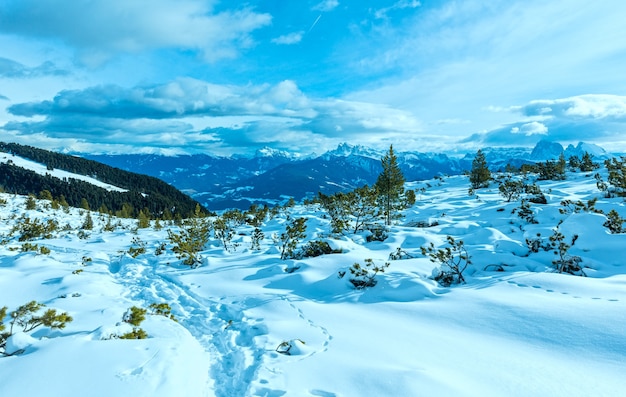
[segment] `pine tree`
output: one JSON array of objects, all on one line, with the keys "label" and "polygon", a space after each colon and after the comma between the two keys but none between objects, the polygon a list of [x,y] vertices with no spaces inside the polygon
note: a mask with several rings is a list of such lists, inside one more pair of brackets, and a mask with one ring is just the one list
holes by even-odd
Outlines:
[{"label": "pine tree", "polygon": [[388,152],[381,160],[383,171],[378,177],[375,187],[378,192],[380,203],[381,201],[382,212],[385,218],[385,223],[391,226],[395,211],[402,207],[401,198],[404,192],[404,184],[405,180],[397,162],[397,158],[393,150],[393,146],[391,145]]},{"label": "pine tree", "polygon": [[472,189],[477,189],[489,186],[489,182],[491,179],[491,173],[488,168],[484,153],[480,150],[478,150],[474,159],[472,162],[472,168],[470,174],[470,181]]}]

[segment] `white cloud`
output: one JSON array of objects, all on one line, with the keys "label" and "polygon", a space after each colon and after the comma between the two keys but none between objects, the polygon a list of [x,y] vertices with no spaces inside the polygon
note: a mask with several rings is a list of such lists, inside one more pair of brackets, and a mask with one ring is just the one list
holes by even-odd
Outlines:
[{"label": "white cloud", "polygon": [[516,134],[522,134],[526,136],[539,135],[547,135],[549,129],[545,125],[540,122],[531,122],[529,123],[525,123],[518,127],[511,128],[511,133]]},{"label": "white cloud", "polygon": [[400,0],[395,3],[389,7],[379,9],[375,11],[375,18],[379,19],[383,19],[387,17],[387,15],[390,11],[399,10],[410,8],[416,8],[421,6],[421,2],[416,0]]},{"label": "white cloud", "polygon": [[273,85],[223,86],[188,78],[181,78],[165,84],[143,87],[125,88],[111,85],[90,87],[85,89],[60,91],[50,100],[16,104],[7,109],[12,115],[24,121],[7,121],[0,129],[24,137],[31,137],[42,132],[50,139],[64,140],[79,136],[95,144],[113,145],[117,142],[144,147],[152,146],[155,150],[165,147],[190,151],[201,151],[214,146],[240,151],[250,151],[269,144],[278,148],[297,148],[311,152],[347,141],[385,147],[394,142],[415,142],[423,129],[421,123],[409,112],[381,104],[334,99],[312,98],[303,93],[294,81],[286,80]]},{"label": "white cloud", "polygon": [[328,12],[331,11],[336,8],[339,4],[339,0],[325,0],[321,2],[312,7],[312,11],[313,10],[324,12]]},{"label": "white cloud", "polygon": [[280,36],[271,40],[273,43],[277,44],[286,45],[290,45],[300,43],[304,35],[304,31],[298,31],[300,32],[295,32]]},{"label": "white cloud", "polygon": [[109,59],[113,55],[120,52],[133,53],[149,49],[166,48],[183,48],[201,51],[206,60],[211,61],[221,58],[235,56],[239,49],[251,45],[251,32],[270,23],[271,15],[258,13],[248,8],[216,12],[212,7],[214,1],[188,0],[154,0],[149,2],[120,0],[80,0],[68,3],[64,0],[7,0],[3,12],[3,22],[0,26],[0,32],[47,39],[58,39],[77,49],[82,60],[95,65]]},{"label": "white cloud", "polygon": [[621,119],[626,120],[626,96],[610,95],[589,94],[553,100],[536,100],[521,108],[522,113],[530,116],[541,115],[547,115],[552,117],[585,118],[602,119],[606,118]]}]

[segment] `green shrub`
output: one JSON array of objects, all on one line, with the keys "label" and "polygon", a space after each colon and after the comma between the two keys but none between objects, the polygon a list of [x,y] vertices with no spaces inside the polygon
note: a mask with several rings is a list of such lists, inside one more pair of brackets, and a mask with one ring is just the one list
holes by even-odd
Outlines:
[{"label": "green shrub", "polygon": [[[386,269],[391,265],[387,262],[382,265],[376,265],[370,257],[364,261],[364,265],[355,262],[349,269],[350,275],[349,282],[357,289],[364,289],[370,287],[374,287],[377,283],[376,276],[380,273],[384,273]],[[339,272],[339,277],[342,278],[346,275],[346,272]]]},{"label": "green shrub", "polygon": [[462,240],[457,241],[451,236],[447,236],[447,242],[449,246],[437,250],[432,242],[427,247],[421,247],[422,254],[429,257],[430,261],[440,266],[434,271],[433,279],[443,286],[449,286],[453,284],[460,284],[465,283],[463,273],[472,262]]},{"label": "green shrub", "polygon": [[122,335],[117,338],[121,339],[125,339],[129,340],[136,339],[147,339],[148,335],[144,329],[138,327],[134,327],[132,331]]},{"label": "green shrub", "polygon": [[53,232],[58,229],[58,224],[55,220],[49,219],[45,221],[45,223],[36,218],[32,220],[28,217],[22,217],[13,227],[9,233],[9,235],[19,234],[18,241],[27,241],[39,238],[47,239],[52,238]]},{"label": "green shrub", "polygon": [[327,242],[318,240],[310,241],[303,245],[297,257],[302,258],[315,257],[328,254],[336,253],[340,253],[342,251],[334,251]]},{"label": "green shrub", "polygon": [[134,306],[133,306],[125,313],[123,317],[123,321],[137,327],[145,320],[145,316],[148,310]]},{"label": "green shrub", "polygon": [[150,314],[155,315],[160,315],[166,317],[175,321],[177,321],[173,314],[171,313],[172,309],[170,305],[166,303],[153,303],[148,307],[152,310]]},{"label": "green shrub", "polygon": [[554,229],[553,235],[550,238],[550,243],[554,250],[554,254],[558,256],[552,263],[558,273],[567,273],[577,275],[586,276],[581,265],[582,259],[578,256],[573,256],[568,254],[568,251],[577,239],[577,235],[574,236],[572,240],[571,245],[565,242],[565,237],[561,231],[558,224]]},{"label": "green shrub", "polygon": [[48,309],[41,314],[37,314],[46,306],[44,304],[32,301],[19,307],[8,315],[11,319],[8,332],[6,330],[6,326],[3,322],[7,312],[8,308],[4,307],[0,309],[0,354],[7,356],[21,353],[24,351],[6,352],[6,343],[9,337],[13,335],[16,327],[21,327],[23,332],[28,333],[41,326],[47,327],[53,329],[63,329],[70,322],[74,320],[65,312],[59,313],[54,309]]},{"label": "green shrub", "polygon": [[286,227],[285,232],[281,233],[279,241],[281,254],[281,261],[289,258],[293,258],[299,242],[306,237],[306,218],[296,218],[290,220]]},{"label": "green shrub", "polygon": [[184,264],[194,268],[200,265],[201,261],[200,253],[209,241],[210,224],[201,213],[200,206],[197,205],[193,216],[182,223],[179,233],[175,233],[168,229],[168,238],[173,245],[172,251],[176,254],[178,259],[182,259]]},{"label": "green shrub", "polygon": [[622,218],[617,211],[613,209],[607,215],[607,221],[602,225],[608,228],[611,234],[618,234],[626,232],[623,225],[626,219]]}]

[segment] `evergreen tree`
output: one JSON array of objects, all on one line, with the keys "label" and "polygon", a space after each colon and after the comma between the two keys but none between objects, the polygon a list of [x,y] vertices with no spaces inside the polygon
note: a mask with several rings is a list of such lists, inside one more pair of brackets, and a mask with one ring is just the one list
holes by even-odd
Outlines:
[{"label": "evergreen tree", "polygon": [[405,180],[397,162],[397,158],[393,150],[393,146],[391,145],[388,152],[381,160],[383,170],[376,181],[375,188],[378,192],[379,198],[386,224],[390,226],[395,212],[402,207],[401,199],[404,192],[404,184]]},{"label": "evergreen tree", "polygon": [[491,173],[488,169],[484,153],[480,150],[478,150],[474,159],[472,162],[472,168],[470,174],[470,181],[472,189],[477,189],[487,187],[489,186],[489,182],[491,179]]}]

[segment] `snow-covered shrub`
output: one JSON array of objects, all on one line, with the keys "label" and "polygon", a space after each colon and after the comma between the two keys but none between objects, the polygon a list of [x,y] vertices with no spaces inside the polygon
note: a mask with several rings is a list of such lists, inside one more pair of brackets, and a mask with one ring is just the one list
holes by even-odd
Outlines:
[{"label": "snow-covered shrub", "polygon": [[575,202],[569,199],[563,200],[560,204],[564,207],[559,209],[560,214],[569,214],[574,213],[587,212],[602,213],[602,211],[595,208],[595,205],[597,201],[597,197],[589,200],[585,203],[579,200]]},{"label": "snow-covered shrub", "polygon": [[395,252],[390,253],[389,256],[389,260],[396,260],[411,259],[415,257],[411,255],[400,247],[398,247]]},{"label": "snow-covered shrub", "polygon": [[439,267],[434,269],[433,274],[433,279],[443,286],[449,286],[453,284],[458,284],[465,283],[463,273],[471,262],[470,256],[462,240],[456,241],[453,237],[448,235],[446,239],[449,246],[437,250],[432,242],[427,246],[421,248],[422,254],[429,257],[430,261],[439,265]]},{"label": "snow-covered shrub", "polygon": [[25,206],[26,210],[35,210],[36,208],[36,201],[34,196],[30,194],[26,197]]},{"label": "snow-covered shrub", "polygon": [[521,195],[524,190],[524,185],[523,181],[514,181],[509,178],[500,184],[498,189],[500,194],[505,198],[507,202],[510,202],[518,199]]},{"label": "snow-covered shrub", "polygon": [[607,215],[607,221],[602,225],[608,228],[611,234],[615,234],[624,233],[625,231],[623,224],[626,220],[626,219],[622,218],[617,211],[613,209]]},{"label": "snow-covered shrub", "polygon": [[132,325],[133,325],[132,331],[116,337],[120,339],[144,339],[148,337],[148,335],[143,329],[139,327],[141,323],[145,320],[145,316],[148,310],[134,306],[126,311],[123,316],[123,321]]},{"label": "snow-covered shrub", "polygon": [[281,261],[289,258],[293,258],[299,242],[306,237],[306,223],[307,219],[301,217],[299,218],[291,219],[286,227],[285,232],[281,233],[279,240],[281,256]]},{"label": "snow-covered shrub", "polygon": [[177,321],[175,317],[172,313],[172,309],[170,305],[166,303],[153,303],[148,306],[150,307],[152,316],[153,315],[160,315],[168,318],[174,321]]},{"label": "snow-covered shrub", "polygon": [[134,306],[129,308],[123,316],[123,321],[128,323],[134,326],[138,326],[145,320],[145,316],[148,310]]},{"label": "snow-covered shrub", "polygon": [[261,241],[265,238],[265,236],[263,232],[259,227],[255,227],[255,228],[252,233],[251,238],[251,249],[253,250],[257,250],[257,251],[261,249],[260,245]]},{"label": "snow-covered shrub", "polygon": [[303,340],[299,339],[295,339],[293,340],[287,341],[283,341],[279,344],[275,350],[278,353],[285,355],[292,355],[297,354],[298,349],[298,344],[304,345],[306,344]]},{"label": "snow-covered shrub", "polygon": [[7,341],[14,333],[16,326],[21,327],[23,332],[28,333],[41,326],[47,327],[53,329],[64,329],[66,325],[74,319],[65,312],[59,313],[54,309],[48,309],[42,314],[38,314],[45,306],[44,304],[33,301],[19,307],[8,315],[11,319],[8,332],[6,330],[6,326],[3,321],[6,316],[8,308],[4,307],[0,309],[0,354],[6,356],[19,354],[24,351],[6,352]]},{"label": "snow-covered shrub", "polygon": [[133,237],[132,241],[131,242],[132,244],[127,251],[129,255],[133,258],[137,258],[138,256],[146,253],[146,244],[138,237]]},{"label": "snow-covered shrub", "polygon": [[235,226],[231,220],[225,216],[215,218],[212,225],[213,229],[214,237],[218,240],[220,240],[224,248],[228,252],[235,251],[238,244],[232,243],[232,240],[235,235]]},{"label": "snow-covered shrub", "polygon": [[605,165],[608,171],[608,183],[613,186],[615,193],[619,196],[626,196],[626,157],[622,155],[620,159],[614,158],[605,161]]},{"label": "snow-covered shrub", "polygon": [[318,240],[310,241],[303,245],[299,252],[296,256],[299,258],[317,257],[318,256],[335,253],[339,253],[342,251],[334,251],[328,243],[324,241]]},{"label": "snow-covered shrub", "polygon": [[18,240],[21,241],[27,241],[39,238],[47,239],[52,238],[52,233],[58,229],[58,224],[55,220],[49,219],[43,222],[36,218],[32,220],[28,217],[23,216],[13,227],[9,233],[11,236],[15,234],[19,235]]},{"label": "snow-covered shrub", "polygon": [[[386,268],[388,268],[390,264],[386,262],[382,265],[376,265],[371,258],[369,258],[364,260],[364,265],[360,265],[359,263],[355,263],[349,268],[350,276],[349,280],[356,289],[363,289],[375,286],[377,283],[376,276],[380,273],[384,273]],[[338,275],[341,279],[346,275],[346,271],[340,271]]]},{"label": "snow-covered shrub", "polygon": [[596,180],[596,185],[599,191],[604,193],[605,197],[607,198],[611,198],[612,196],[611,192],[610,192],[608,184],[603,180],[602,176],[598,173],[597,173],[593,176]]},{"label": "snow-covered shrub", "polygon": [[552,263],[558,273],[567,273],[577,275],[586,276],[581,265],[582,259],[578,256],[569,255],[568,251],[577,239],[577,235],[574,236],[572,240],[571,245],[565,242],[565,237],[561,231],[558,224],[554,229],[553,235],[550,238],[550,243],[554,250],[554,254],[558,256]]},{"label": "snow-covered shrub", "polygon": [[548,251],[553,247],[542,238],[541,233],[537,233],[535,238],[526,238],[525,241],[526,244],[529,249],[529,253],[537,253],[541,251],[539,250]]},{"label": "snow-covered shrub", "polygon": [[168,229],[168,238],[173,245],[172,251],[176,254],[178,259],[182,259],[184,264],[194,268],[200,265],[201,259],[199,252],[203,250],[209,239],[209,233],[210,229],[209,222],[204,218],[200,212],[200,207],[196,206],[194,216],[188,219],[183,222],[179,232],[175,233]]},{"label": "snow-covered shrub", "polygon": [[369,242],[377,241],[381,242],[384,241],[388,238],[388,234],[387,230],[384,226],[376,224],[369,227],[368,226],[368,231],[370,232],[366,237],[366,241]]},{"label": "snow-covered shrub", "polygon": [[530,204],[526,200],[522,200],[519,208],[513,209],[512,213],[517,213],[518,217],[523,220],[530,224],[536,224],[539,222],[535,219],[535,215],[531,208]]},{"label": "snow-covered shrub", "polygon": [[252,204],[249,208],[244,214],[245,222],[250,225],[256,227],[260,227],[264,223],[267,218],[269,211],[268,205],[260,206],[256,204]]},{"label": "snow-covered shrub", "polygon": [[133,330],[118,337],[120,339],[144,339],[148,338],[148,335],[145,330],[141,329],[143,328],[134,327]]}]

